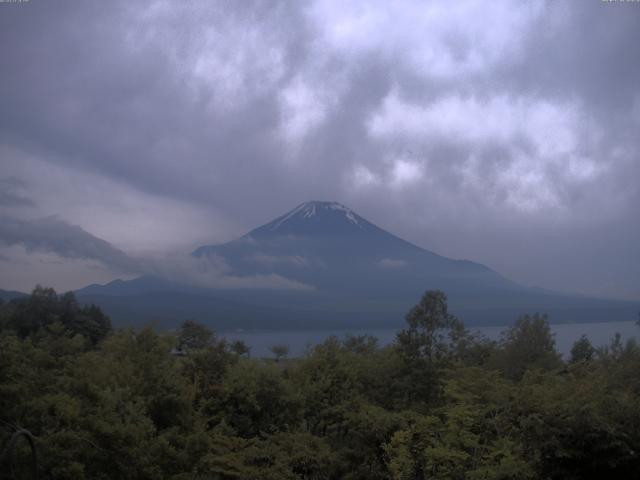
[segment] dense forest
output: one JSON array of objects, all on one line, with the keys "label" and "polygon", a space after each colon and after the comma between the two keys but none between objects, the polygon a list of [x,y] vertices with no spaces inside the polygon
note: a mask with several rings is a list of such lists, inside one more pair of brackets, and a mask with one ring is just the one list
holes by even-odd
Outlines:
[{"label": "dense forest", "polygon": [[[623,343],[617,335],[608,346],[595,349],[585,337],[578,340],[566,360],[558,354],[545,315],[523,316],[503,332],[499,342],[473,336],[448,310],[445,294],[429,290],[407,314],[405,327],[391,346],[381,348],[372,336],[332,338],[311,349],[305,357],[287,359],[284,346],[274,348],[274,359],[251,358],[250,349],[241,342],[229,343],[195,321],[185,321],[175,333],[159,332],[152,328],[112,330],[109,319],[96,307],[80,306],[72,294],[59,295],[51,289],[36,287],[31,296],[0,305],[0,449],[17,429],[26,428],[35,436],[42,478],[71,479],[539,479],[640,478],[640,347],[633,341]],[[26,472],[30,461],[28,444],[21,441],[9,455],[5,447],[0,476]]]}]

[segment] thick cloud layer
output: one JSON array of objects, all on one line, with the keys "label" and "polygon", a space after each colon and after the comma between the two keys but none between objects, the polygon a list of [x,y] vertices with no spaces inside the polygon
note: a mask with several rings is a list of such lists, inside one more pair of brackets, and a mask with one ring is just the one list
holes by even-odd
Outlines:
[{"label": "thick cloud layer", "polygon": [[52,252],[63,258],[97,260],[107,265],[125,272],[138,272],[142,269],[139,262],[112,246],[107,242],[90,234],[78,226],[71,225],[55,217],[44,218],[36,221],[24,221],[16,218],[6,217],[0,217],[0,244],[9,247],[16,245],[22,245],[28,251]]},{"label": "thick cloud layer", "polygon": [[[437,253],[482,262],[521,283],[601,295],[640,299],[640,223],[637,219],[640,191],[640,67],[635,46],[640,42],[640,5],[634,2],[347,2],[52,2],[0,3],[0,156],[3,168],[0,186],[0,212],[11,221],[32,222],[52,215],[102,238],[129,255],[185,250],[199,244],[226,241],[310,198],[340,201],[381,226]],[[14,251],[2,253],[0,287],[14,287]]]}]

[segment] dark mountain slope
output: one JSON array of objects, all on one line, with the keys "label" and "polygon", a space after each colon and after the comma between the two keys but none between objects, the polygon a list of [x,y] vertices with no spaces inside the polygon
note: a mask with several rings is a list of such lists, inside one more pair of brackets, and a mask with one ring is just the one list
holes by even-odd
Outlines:
[{"label": "dark mountain slope", "polygon": [[549,312],[552,321],[561,322],[633,320],[638,307],[635,303],[558,294],[521,286],[483,265],[465,260],[453,260],[414,245],[379,228],[343,205],[333,202],[308,202],[233,241],[220,245],[202,246],[191,254],[197,259],[224,265],[227,278],[241,279],[264,278],[284,279],[299,288],[287,289],[281,285],[270,288],[197,288],[153,277],[142,277],[129,281],[116,281],[104,286],[92,285],[77,292],[81,299],[94,301],[118,319],[146,318],[158,317],[169,323],[189,317],[199,318],[217,326],[245,328],[315,328],[400,326],[405,313],[426,289],[440,289],[448,294],[452,311],[470,325],[510,323],[522,314],[532,312]]},{"label": "dark mountain slope", "polygon": [[197,257],[216,256],[223,258],[238,274],[275,273],[326,291],[361,293],[368,296],[373,292],[395,296],[404,292],[414,298],[416,291],[421,292],[423,283],[438,284],[446,291],[484,286],[519,289],[517,285],[484,266],[470,261],[448,259],[409,243],[377,227],[342,205],[331,202],[308,202],[271,222],[252,231],[238,239],[222,245],[201,247],[192,254]]},{"label": "dark mountain slope", "polygon": [[27,294],[25,293],[20,292],[16,291],[9,291],[0,289],[0,299],[3,301],[9,301],[18,298],[22,298],[27,296]]}]

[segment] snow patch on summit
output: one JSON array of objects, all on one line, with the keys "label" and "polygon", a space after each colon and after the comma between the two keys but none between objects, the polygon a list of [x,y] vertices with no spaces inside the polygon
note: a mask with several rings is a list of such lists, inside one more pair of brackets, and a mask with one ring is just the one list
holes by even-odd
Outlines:
[{"label": "snow patch on summit", "polygon": [[311,205],[311,206],[306,208],[303,214],[304,219],[305,218],[309,218],[315,215],[316,213],[316,209],[315,205]]},{"label": "snow patch on summit", "polygon": [[286,215],[279,221],[275,223],[274,224],[271,228],[271,230],[275,230],[277,229],[284,223],[290,219],[302,210],[304,209],[306,204],[303,204],[297,207]]},{"label": "snow patch on summit", "polygon": [[343,212],[347,220],[351,223],[363,229],[362,223],[358,219],[352,210],[347,207],[336,202],[320,202],[314,201],[301,204],[272,225],[270,230],[274,231],[290,220],[296,217],[305,219],[309,219],[317,215],[321,215],[323,210],[328,212],[332,211]]},{"label": "snow patch on summit", "polygon": [[345,212],[345,215],[348,220],[352,223],[356,225],[361,226],[360,224],[354,215],[352,210],[351,210],[343,205],[336,203],[332,203],[334,204],[329,205],[329,208],[333,210],[337,210]]}]

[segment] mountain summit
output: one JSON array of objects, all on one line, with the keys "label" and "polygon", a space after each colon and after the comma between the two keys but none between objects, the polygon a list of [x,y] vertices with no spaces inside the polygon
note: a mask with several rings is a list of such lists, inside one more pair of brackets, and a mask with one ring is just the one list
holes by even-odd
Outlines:
[{"label": "mountain summit", "polygon": [[213,274],[224,275],[207,289],[196,289],[170,282],[144,278],[102,287],[93,286],[78,293],[102,296],[102,300],[91,298],[98,303],[111,302],[117,312],[136,307],[139,315],[149,301],[164,307],[149,311],[149,320],[178,311],[182,319],[190,316],[211,322],[213,326],[265,328],[288,327],[325,328],[399,326],[407,310],[427,289],[440,289],[447,293],[451,310],[469,325],[510,323],[526,312],[548,312],[555,321],[631,320],[635,314],[636,304],[557,294],[524,287],[509,280],[486,266],[474,262],[447,258],[408,242],[378,227],[339,202],[309,201],[236,239],[220,245],[205,245],[195,250],[191,255],[202,263],[202,271],[206,274],[209,264],[217,267]]},{"label": "mountain summit", "polygon": [[344,232],[351,230],[362,230],[371,229],[372,225],[347,207],[337,202],[319,201],[310,201],[302,204],[287,213],[258,229],[254,230],[254,234],[258,235],[262,233],[275,232],[279,234],[300,233],[332,233],[337,231]]},{"label": "mountain summit", "polygon": [[262,226],[251,231],[241,238],[245,239],[250,238],[257,239],[272,238],[285,236],[306,237],[342,237],[346,239],[352,236],[363,237],[382,233],[391,235],[368,221],[349,208],[337,202],[323,201],[310,201],[301,204],[293,209]]},{"label": "mountain summit", "polygon": [[[271,221],[226,244],[203,246],[192,252],[195,257],[215,256],[223,258],[238,274],[265,273],[276,273],[317,284],[321,277],[333,277],[323,288],[332,288],[342,283],[340,279],[352,277],[355,269],[376,269],[392,267],[413,267],[416,261],[424,267],[425,260],[430,264],[424,273],[450,269],[458,270],[466,268],[475,271],[491,272],[488,268],[469,262],[448,259],[412,244],[380,228],[340,203],[324,201],[310,201],[302,204]],[[296,258],[298,262],[290,262],[291,258]]]}]

